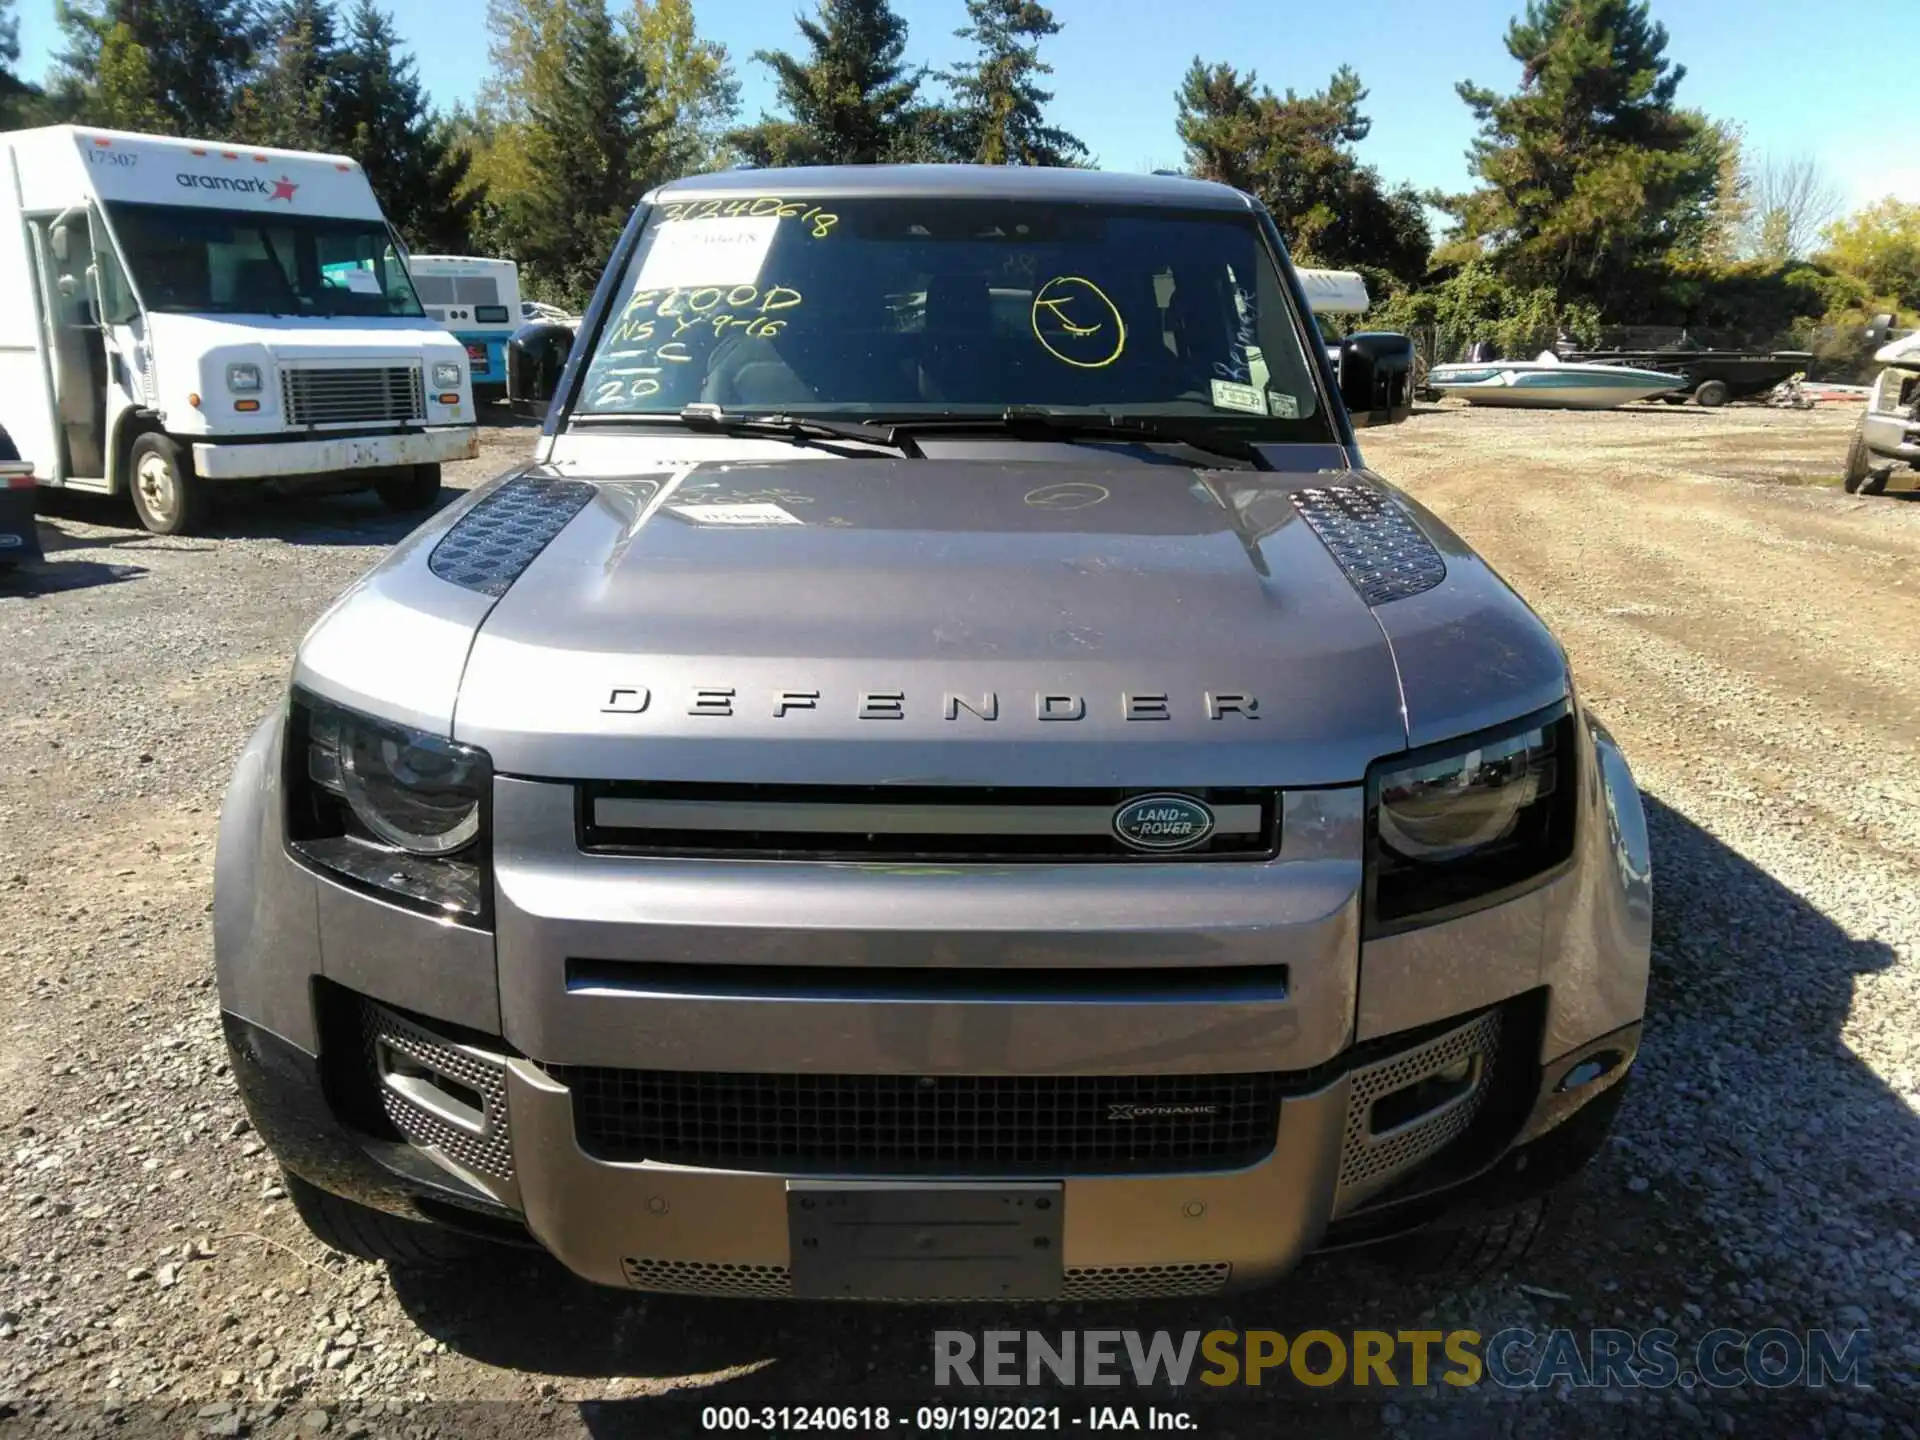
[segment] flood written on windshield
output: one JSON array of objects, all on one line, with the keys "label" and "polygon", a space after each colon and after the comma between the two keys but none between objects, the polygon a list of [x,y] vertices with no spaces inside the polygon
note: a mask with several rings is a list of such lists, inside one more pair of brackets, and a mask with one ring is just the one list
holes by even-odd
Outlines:
[{"label": "flood written on windshield", "polygon": [[741,199],[671,201],[651,214],[595,348],[576,407],[582,416],[672,414],[699,402],[739,411],[860,416],[996,413],[1013,406],[1256,422],[1263,439],[1324,439],[1330,432],[1277,270],[1252,215],[1218,212],[946,198],[803,201],[768,195]]}]

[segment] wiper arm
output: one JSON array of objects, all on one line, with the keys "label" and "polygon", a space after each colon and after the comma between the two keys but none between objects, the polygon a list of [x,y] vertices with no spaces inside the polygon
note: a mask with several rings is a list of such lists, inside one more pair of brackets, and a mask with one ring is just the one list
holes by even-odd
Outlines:
[{"label": "wiper arm", "polygon": [[897,422],[888,428],[898,431],[991,430],[1017,436],[1178,444],[1206,453],[1247,461],[1257,469],[1273,469],[1256,444],[1230,436],[1196,434],[1179,422],[1168,423],[1156,417],[1054,411],[1037,407],[1013,406],[996,416],[941,416]]},{"label": "wiper arm", "polygon": [[801,442],[828,440],[854,441],[894,449],[912,458],[923,458],[918,444],[899,427],[889,424],[804,418],[786,414],[731,415],[712,403],[698,403],[686,406],[679,412],[678,421],[689,428],[720,434],[781,437]]}]

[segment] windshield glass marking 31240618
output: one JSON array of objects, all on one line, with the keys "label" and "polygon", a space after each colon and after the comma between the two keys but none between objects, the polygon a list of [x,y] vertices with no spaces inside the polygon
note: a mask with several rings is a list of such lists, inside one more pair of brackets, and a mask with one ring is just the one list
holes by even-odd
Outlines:
[{"label": "windshield glass marking 31240618", "polygon": [[689,406],[718,406],[724,412],[888,421],[1049,413],[1174,422],[1165,429],[1225,433],[1245,442],[1327,439],[1331,431],[1277,266],[1253,214],[1146,207],[1041,204],[1002,199],[844,197],[806,202],[773,195],[666,203],[652,211],[595,345],[574,408],[579,417],[676,417]]}]

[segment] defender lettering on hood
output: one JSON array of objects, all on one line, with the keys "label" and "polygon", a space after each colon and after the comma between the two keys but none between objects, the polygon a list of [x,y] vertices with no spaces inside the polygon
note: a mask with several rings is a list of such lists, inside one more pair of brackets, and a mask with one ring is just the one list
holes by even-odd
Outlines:
[{"label": "defender lettering on hood", "polygon": [[[837,697],[817,689],[775,689],[769,692],[746,692],[729,687],[695,687],[683,697],[685,715],[731,718],[744,706],[765,701],[776,719],[803,712],[816,712],[840,701],[854,720],[898,720],[908,718],[910,700],[906,690],[864,690]],[[1001,695],[994,691],[967,693],[948,691],[941,694],[937,712],[945,721],[973,720],[993,723],[1001,718]],[[1167,721],[1183,703],[1165,691],[1124,691],[1114,698],[1122,721]],[[1192,708],[1213,721],[1235,716],[1249,720],[1259,718],[1259,698],[1239,691],[1201,691]],[[1040,722],[1074,722],[1088,717],[1088,700],[1085,694],[1037,691],[1032,694],[1033,717]],[[611,686],[599,711],[608,714],[641,716],[653,707],[654,692],[644,685]],[[911,702],[917,707],[924,699],[916,694]]]}]

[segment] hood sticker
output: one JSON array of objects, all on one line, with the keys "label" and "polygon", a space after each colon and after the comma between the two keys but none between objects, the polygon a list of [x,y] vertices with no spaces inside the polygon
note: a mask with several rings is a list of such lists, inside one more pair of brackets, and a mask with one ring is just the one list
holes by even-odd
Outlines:
[{"label": "hood sticker", "polygon": [[669,513],[701,525],[745,527],[791,525],[800,525],[804,523],[780,504],[768,502],[749,503],[692,503],[672,504],[667,507]]}]

